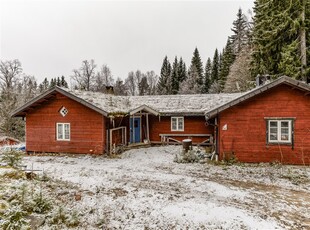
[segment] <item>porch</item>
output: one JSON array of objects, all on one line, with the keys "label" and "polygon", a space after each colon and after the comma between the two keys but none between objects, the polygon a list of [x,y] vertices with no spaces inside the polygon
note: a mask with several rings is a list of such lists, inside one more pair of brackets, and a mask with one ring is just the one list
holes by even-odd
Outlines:
[{"label": "porch", "polygon": [[107,145],[106,152],[111,153],[115,153],[132,148],[148,147],[151,145],[150,136],[150,129],[149,116],[159,116],[158,112],[147,106],[141,106],[131,111],[127,114],[122,116],[116,116],[110,117],[109,127],[106,134],[107,138],[106,141]]}]

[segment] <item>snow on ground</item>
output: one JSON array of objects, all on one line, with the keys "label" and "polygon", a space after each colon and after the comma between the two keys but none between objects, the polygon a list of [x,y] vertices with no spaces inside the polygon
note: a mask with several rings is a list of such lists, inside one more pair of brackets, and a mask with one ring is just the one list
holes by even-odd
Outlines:
[{"label": "snow on ground", "polygon": [[31,156],[23,159],[28,169],[41,169],[50,177],[77,185],[82,196],[82,201],[68,201],[69,205],[83,213],[83,223],[82,228],[95,229],[100,221],[102,228],[143,229],[239,229],[286,229],[291,228],[310,229],[310,198],[309,186],[310,171],[309,167],[294,166],[246,165],[235,165],[231,166],[207,164],[178,164],[173,162],[174,155],[180,150],[180,145],[131,150],[122,154],[120,159],[111,159],[103,157],[81,156]]}]

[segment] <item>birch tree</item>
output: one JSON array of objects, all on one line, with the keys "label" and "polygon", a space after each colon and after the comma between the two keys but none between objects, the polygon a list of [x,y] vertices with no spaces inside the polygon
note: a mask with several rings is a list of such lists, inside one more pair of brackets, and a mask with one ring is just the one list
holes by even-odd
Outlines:
[{"label": "birch tree", "polygon": [[75,69],[73,70],[73,74],[71,77],[74,82],[75,82],[76,86],[76,88],[83,90],[90,91],[92,88],[93,87],[96,74],[96,65],[93,59],[89,61],[88,60],[84,60],[82,63],[82,65],[79,69]]}]

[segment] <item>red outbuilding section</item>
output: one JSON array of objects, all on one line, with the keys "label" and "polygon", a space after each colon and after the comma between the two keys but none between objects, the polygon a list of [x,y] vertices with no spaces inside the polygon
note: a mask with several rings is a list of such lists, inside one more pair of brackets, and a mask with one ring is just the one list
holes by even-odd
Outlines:
[{"label": "red outbuilding section", "polygon": [[284,82],[280,82],[269,88],[265,88],[260,92],[255,90],[246,97],[241,97],[242,100],[229,105],[229,103],[221,108],[217,114],[218,125],[217,150],[221,159],[229,158],[234,155],[240,162],[279,162],[287,164],[310,164],[310,94],[305,83],[303,88]]}]

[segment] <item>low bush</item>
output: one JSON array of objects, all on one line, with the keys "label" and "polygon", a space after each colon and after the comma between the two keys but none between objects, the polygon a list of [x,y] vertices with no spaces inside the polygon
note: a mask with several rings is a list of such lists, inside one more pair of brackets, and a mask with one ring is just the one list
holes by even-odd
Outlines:
[{"label": "low bush", "polygon": [[199,148],[194,148],[192,149],[187,151],[187,152],[183,149],[182,148],[181,152],[175,155],[174,162],[181,163],[195,163],[203,161],[208,157],[207,154],[203,153]]}]

